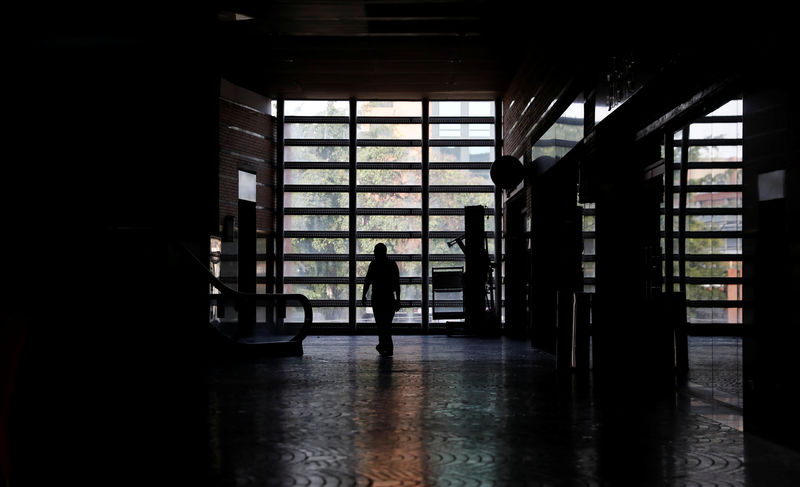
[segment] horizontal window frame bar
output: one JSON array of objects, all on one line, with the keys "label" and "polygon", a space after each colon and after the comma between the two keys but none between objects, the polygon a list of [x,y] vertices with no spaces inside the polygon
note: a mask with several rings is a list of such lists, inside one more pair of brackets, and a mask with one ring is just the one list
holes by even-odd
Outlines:
[{"label": "horizontal window frame bar", "polygon": [[698,119],[691,122],[690,125],[699,124],[722,123],[739,123],[743,121],[743,115],[719,115],[713,116],[709,115]]},{"label": "horizontal window frame bar", "polygon": [[[349,261],[349,254],[314,254],[288,253],[284,255],[284,262],[313,261]],[[391,254],[388,259],[401,262],[406,262],[421,261],[422,259],[420,254]],[[356,254],[356,261],[370,261],[374,260],[374,254],[370,253],[364,253],[362,254]]]},{"label": "horizontal window frame bar", "polygon": [[422,231],[356,231],[356,238],[366,239],[367,238],[393,238],[416,239],[422,239]]},{"label": "horizontal window frame bar", "polygon": [[283,255],[284,262],[309,261],[349,261],[349,254],[311,254],[289,253]]},{"label": "horizontal window frame bar", "polygon": [[374,163],[359,162],[355,164],[357,170],[422,170],[422,162],[392,162],[380,163],[382,162]]},{"label": "horizontal window frame bar", "polygon": [[686,185],[686,193],[742,193],[743,189],[743,185],[726,185],[721,184],[717,185]]},{"label": "horizontal window frame bar", "polygon": [[432,185],[428,187],[430,193],[450,193],[454,194],[465,193],[495,193],[495,185]]},{"label": "horizontal window frame bar", "polygon": [[746,279],[742,277],[685,277],[684,280],[686,284],[699,285],[709,284],[710,285],[716,284],[725,285],[725,284],[740,285],[745,283]]},{"label": "horizontal window frame bar", "polygon": [[[421,254],[391,254],[388,259],[390,260],[401,262],[421,262],[422,258]],[[356,261],[361,262],[374,260],[375,256],[371,253],[363,253],[361,254],[356,254]]]},{"label": "horizontal window frame bar", "polygon": [[356,139],[356,147],[421,147],[422,143],[421,139],[390,139]]},{"label": "horizontal window frame bar", "polygon": [[341,124],[347,124],[351,121],[349,116],[322,116],[318,115],[314,116],[303,116],[293,115],[291,116],[284,116],[284,124],[295,123],[318,123]]},{"label": "horizontal window frame bar", "polygon": [[434,124],[494,124],[496,120],[494,116],[481,116],[483,117],[476,116],[472,117],[468,116],[431,116],[429,119],[429,124],[433,125]]},{"label": "horizontal window frame bar", "polygon": [[[465,216],[465,208],[430,208],[428,213],[432,216]],[[486,207],[484,214],[486,216],[495,216],[495,209]]]},{"label": "horizontal window frame bar", "polygon": [[429,170],[457,170],[480,169],[491,169],[493,162],[431,162],[429,165]]},{"label": "horizontal window frame bar", "polygon": [[295,192],[313,192],[336,193],[344,193],[349,192],[349,185],[313,185],[291,184],[286,184],[283,191],[288,193]]},{"label": "horizontal window frame bar", "polygon": [[329,208],[307,207],[286,207],[284,210],[284,215],[349,215],[349,208]]},{"label": "horizontal window frame bar", "polygon": [[749,307],[749,304],[742,301],[728,300],[686,300],[686,307],[703,308],[742,308]]},{"label": "horizontal window frame bar", "polygon": [[[743,145],[743,138],[730,138],[728,139],[689,139],[687,146],[690,147],[699,147],[706,146],[710,147],[719,146],[734,146]],[[682,141],[676,138],[674,145],[677,148],[682,147]]]},{"label": "horizontal window frame bar", "polygon": [[332,300],[314,299],[310,299],[310,304],[311,302],[312,307],[328,307],[326,308],[337,307],[345,308],[349,307],[349,300]]},{"label": "horizontal window frame bar", "polygon": [[356,208],[356,215],[380,215],[393,216],[391,215],[400,216],[422,216],[423,212],[421,208]]},{"label": "horizontal window frame bar", "polygon": [[284,139],[283,145],[287,147],[306,146],[329,146],[346,147],[350,145],[350,139],[302,139],[292,138],[290,139]]},{"label": "horizontal window frame bar", "polygon": [[349,169],[350,164],[346,162],[298,162],[284,162],[284,169],[321,169],[326,170],[345,169]]},{"label": "horizontal window frame bar", "polygon": [[356,185],[355,190],[361,193],[422,193],[422,185]]},{"label": "horizontal window frame bar", "polygon": [[423,116],[356,116],[356,124],[423,124]]},{"label": "horizontal window frame bar", "polygon": [[430,147],[495,147],[495,141],[492,139],[431,139],[429,142]]}]

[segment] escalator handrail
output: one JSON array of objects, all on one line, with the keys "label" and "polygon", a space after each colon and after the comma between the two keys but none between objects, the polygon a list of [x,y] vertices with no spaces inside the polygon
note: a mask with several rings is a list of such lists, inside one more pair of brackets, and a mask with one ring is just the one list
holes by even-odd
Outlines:
[{"label": "escalator handrail", "polygon": [[[310,301],[305,295],[299,294],[292,294],[270,293],[265,294],[244,292],[233,289],[226,285],[209,270],[206,263],[201,260],[181,242],[178,246],[199,266],[198,271],[201,269],[209,284],[219,291],[223,297],[228,298],[241,302],[281,302],[296,301],[300,303],[304,311],[304,320],[300,332],[289,341],[302,341],[307,335],[313,323],[313,308]],[[213,299],[215,295],[211,294],[209,298]]]}]

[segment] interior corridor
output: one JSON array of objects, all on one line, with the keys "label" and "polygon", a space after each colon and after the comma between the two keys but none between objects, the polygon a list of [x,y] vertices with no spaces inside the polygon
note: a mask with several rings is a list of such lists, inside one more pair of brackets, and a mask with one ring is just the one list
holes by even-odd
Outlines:
[{"label": "interior corridor", "polygon": [[643,394],[638,385],[620,377],[609,394],[602,394],[590,374],[558,373],[552,356],[530,348],[530,342],[505,338],[427,336],[395,336],[395,355],[390,358],[378,357],[373,336],[309,336],[304,343],[304,356],[218,363],[210,369],[208,422],[212,461],[212,481],[220,485],[661,485],[733,485],[766,486],[795,485],[800,474],[800,454],[739,431],[741,419],[737,411],[684,394],[654,397]]}]

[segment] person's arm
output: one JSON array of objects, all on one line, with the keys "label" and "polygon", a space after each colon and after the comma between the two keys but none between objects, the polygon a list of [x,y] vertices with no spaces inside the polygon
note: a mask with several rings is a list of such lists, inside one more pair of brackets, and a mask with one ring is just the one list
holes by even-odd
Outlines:
[{"label": "person's arm", "polygon": [[365,277],[365,280],[363,288],[362,297],[362,306],[366,306],[367,293],[371,285],[372,278],[371,273],[372,265],[370,265],[367,273]]},{"label": "person's arm", "polygon": [[399,270],[395,263],[394,269],[395,273],[394,278],[394,294],[396,294],[395,307],[395,311],[399,311],[401,302],[400,301],[401,293],[400,293]]}]

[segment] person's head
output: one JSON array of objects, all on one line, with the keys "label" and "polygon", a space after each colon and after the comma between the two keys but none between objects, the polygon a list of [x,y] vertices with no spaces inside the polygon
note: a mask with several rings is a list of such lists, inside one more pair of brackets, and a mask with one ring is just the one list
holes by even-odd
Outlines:
[{"label": "person's head", "polygon": [[374,254],[376,258],[385,258],[387,254],[387,249],[386,245],[382,243],[379,243],[375,245],[374,250]]}]

